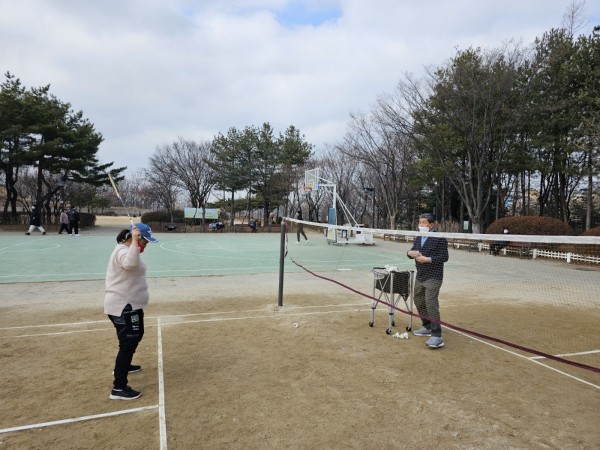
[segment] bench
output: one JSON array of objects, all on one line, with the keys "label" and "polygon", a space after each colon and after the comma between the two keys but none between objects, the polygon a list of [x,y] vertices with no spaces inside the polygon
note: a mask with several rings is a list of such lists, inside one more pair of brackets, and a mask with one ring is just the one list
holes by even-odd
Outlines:
[{"label": "bench", "polygon": [[504,255],[508,253],[512,253],[518,255],[520,259],[525,258],[529,259],[532,258],[533,254],[531,247],[531,243],[527,242],[509,242],[505,248],[501,250]]},{"label": "bench", "polygon": [[470,252],[473,250],[477,251],[481,251],[482,245],[482,240],[455,239],[449,239],[447,243],[456,249],[466,249]]},{"label": "bench", "polygon": [[247,224],[234,224],[233,226],[229,226],[228,230],[225,231],[230,231],[235,233],[242,232],[252,232],[252,228]]}]

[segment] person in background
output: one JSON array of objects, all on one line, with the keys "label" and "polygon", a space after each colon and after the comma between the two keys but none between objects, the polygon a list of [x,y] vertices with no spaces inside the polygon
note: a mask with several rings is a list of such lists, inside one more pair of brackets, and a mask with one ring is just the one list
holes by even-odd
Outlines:
[{"label": "person in background", "polygon": [[68,213],[69,225],[69,233],[73,236],[80,236],[79,233],[79,225],[80,217],[79,213],[75,207],[71,207]]},{"label": "person in background", "polygon": [[[300,244],[300,238],[301,234],[304,238],[307,245],[309,241],[303,229],[303,224],[301,223],[297,223],[297,239],[296,244]],[[300,208],[299,207],[294,217],[297,220],[303,221],[302,212]]]},{"label": "person in background", "polygon": [[41,231],[42,235],[46,235],[46,232],[42,225],[42,220],[40,212],[36,205],[33,205],[31,212],[29,226],[30,224],[28,231],[24,234],[29,235],[37,228]]},{"label": "person in background", "polygon": [[209,229],[211,229],[213,231],[217,231],[222,232],[224,228],[224,224],[220,221],[215,221],[217,222],[211,222],[209,225]]},{"label": "person in background", "polygon": [[[500,251],[506,247],[507,247],[508,243],[508,241],[499,241],[492,244],[490,244],[490,252],[489,252],[491,255],[498,256]],[[503,230],[503,234],[509,234],[509,230],[508,228],[504,228]]]},{"label": "person in background", "polygon": [[60,224],[60,229],[58,233],[58,234],[62,234],[63,230],[69,233],[69,220],[68,215],[65,209],[62,209],[61,211],[59,220]]},{"label": "person in background", "polygon": [[256,221],[252,218],[250,218],[248,224],[251,229],[252,233],[256,233],[257,231],[257,225]]},{"label": "person in background", "polygon": [[[415,237],[412,248],[407,252],[407,256],[415,261],[417,271],[414,292],[414,301],[423,324],[421,328],[412,332],[417,336],[430,336],[426,343],[429,348],[440,348],[444,346],[440,322],[439,302],[438,298],[443,279],[444,264],[449,260],[447,239],[424,235]],[[436,231],[434,217],[430,214],[422,214],[419,218],[419,230],[423,233],[432,233]]]},{"label": "person in background", "polygon": [[142,223],[138,223],[120,232],[116,238],[117,244],[110,257],[107,270],[105,284],[104,311],[114,326],[119,344],[119,348],[115,361],[113,374],[114,378],[113,385],[109,398],[115,400],[132,400],[140,397],[141,393],[128,386],[128,374],[140,371],[142,366],[132,364],[133,356],[144,333],[144,307],[148,306],[149,298],[148,287],[146,279],[146,265],[140,256],[144,251],[148,242],[158,242],[152,235],[150,227]]}]

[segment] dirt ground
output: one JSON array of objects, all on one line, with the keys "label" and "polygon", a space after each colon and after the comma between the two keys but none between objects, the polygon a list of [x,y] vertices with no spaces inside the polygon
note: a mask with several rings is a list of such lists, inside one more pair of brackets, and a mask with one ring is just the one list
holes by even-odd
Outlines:
[{"label": "dirt ground", "polygon": [[[166,442],[171,449],[222,448],[257,449],[366,449],[428,448],[479,449],[514,448],[599,449],[600,376],[546,360],[543,365],[452,331],[445,332],[446,348],[435,350],[426,349],[423,338],[395,339],[385,333],[387,314],[384,308],[377,308],[375,326],[369,328],[370,302],[335,285],[298,272],[286,277],[285,306],[277,307],[277,280],[270,274],[150,279],[151,304],[146,312],[146,333],[134,360],[144,370],[129,377],[131,386],[144,392],[140,399],[129,402],[108,401],[116,344],[113,328],[102,312],[103,281],[7,284],[0,286],[0,378],[0,448],[121,449],[159,449]],[[509,315],[515,326],[526,326],[525,305],[507,306],[502,313],[493,306],[479,308],[475,314]],[[562,311],[559,319],[574,321],[589,329],[597,329],[598,317]],[[539,320],[557,321],[558,309],[548,308],[534,313]],[[403,332],[408,318],[396,316],[397,330]],[[39,424],[67,419],[75,420],[42,428]],[[460,309],[445,309],[446,316],[461,315]],[[597,355],[580,360],[597,366]],[[446,296],[449,305],[462,301],[459,297]],[[30,426],[22,430],[5,430]]]}]

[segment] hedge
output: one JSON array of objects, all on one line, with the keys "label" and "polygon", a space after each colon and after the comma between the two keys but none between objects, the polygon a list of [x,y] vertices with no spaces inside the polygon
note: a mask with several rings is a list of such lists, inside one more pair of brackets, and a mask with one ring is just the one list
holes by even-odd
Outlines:
[{"label": "hedge", "polygon": [[511,234],[522,235],[574,235],[572,228],[566,223],[559,219],[550,217],[536,216],[512,216],[499,219],[488,226],[486,230],[486,234],[502,234],[504,229],[507,228]]}]

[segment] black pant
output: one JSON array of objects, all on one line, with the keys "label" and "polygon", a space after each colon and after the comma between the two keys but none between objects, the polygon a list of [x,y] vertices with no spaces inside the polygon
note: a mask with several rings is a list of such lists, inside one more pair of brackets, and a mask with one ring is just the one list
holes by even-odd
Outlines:
[{"label": "black pant", "polygon": [[298,224],[297,233],[297,241],[300,242],[300,235],[302,235],[306,241],[307,240],[308,240],[306,235],[303,229],[303,224]]},{"label": "black pant", "polygon": [[69,225],[65,223],[61,223],[61,228],[60,226],[59,234],[61,234],[63,230],[66,231],[68,232],[66,233],[70,233],[69,226]]},{"label": "black pant", "polygon": [[139,343],[142,339],[144,332],[143,309],[135,310],[139,317],[139,331],[134,335],[131,334],[131,330],[126,321],[125,316],[125,309],[120,316],[107,315],[115,327],[119,343],[119,350],[116,357],[114,369],[114,382],[113,384],[115,389],[122,389],[126,387],[128,383],[128,371],[134,355]]},{"label": "black pant", "polygon": [[71,234],[76,233],[74,234],[79,234],[79,232],[78,221],[70,221],[69,226],[69,233]]},{"label": "black pant", "polygon": [[508,241],[501,241],[491,244],[490,245],[490,254],[495,255],[499,255],[499,252],[503,249],[508,245]]}]

